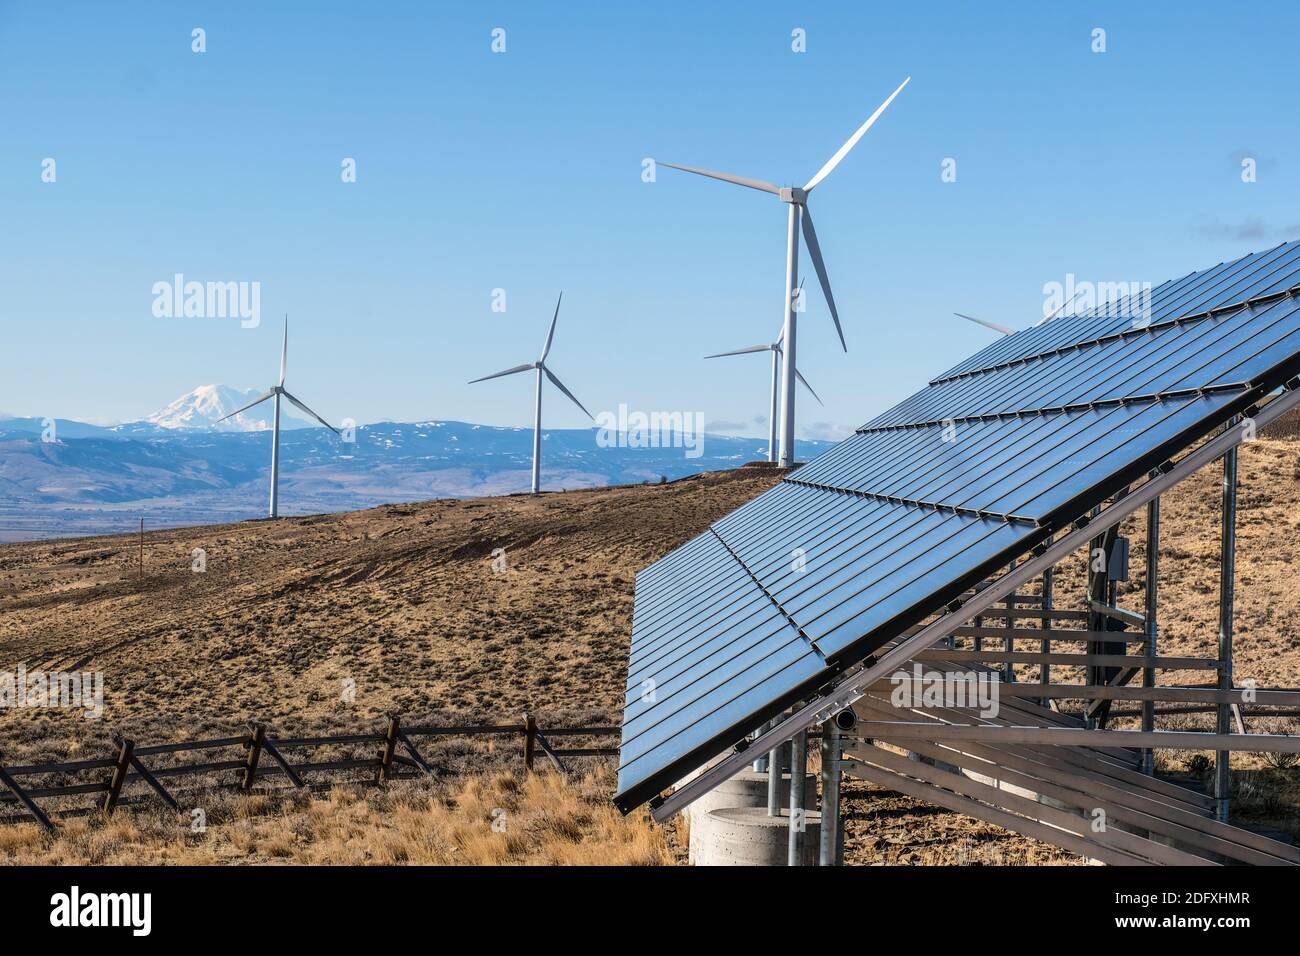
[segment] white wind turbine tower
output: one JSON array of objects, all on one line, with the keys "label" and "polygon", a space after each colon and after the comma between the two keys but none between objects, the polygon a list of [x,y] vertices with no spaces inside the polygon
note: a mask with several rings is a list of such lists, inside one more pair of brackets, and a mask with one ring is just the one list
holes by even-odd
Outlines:
[{"label": "white wind turbine tower", "polygon": [[340,432],[284,388],[287,366],[287,313],[285,319],[279,382],[258,398],[218,420],[224,421],[269,399],[274,398],[272,457],[270,488],[269,517],[273,519],[278,516],[279,439],[280,431],[280,400],[282,396],[339,436]]},{"label": "white wind turbine tower", "polygon": [[830,174],[910,81],[909,76],[804,186],[780,188],[769,182],[715,171],[663,162],[662,165],[774,194],[789,207],[788,216],[783,338],[785,345],[783,353],[781,386],[782,404],[779,461],[782,468],[794,465],[794,442],[796,362],[796,326],[799,237],[801,230],[843,347],[847,349],[812,220],[807,207],[807,199],[812,190]]},{"label": "white wind turbine tower", "polygon": [[563,294],[561,291],[544,344],[540,359],[536,362],[521,365],[470,381],[470,384],[532,370],[536,370],[535,403],[531,489],[534,495],[540,490],[541,411],[543,375],[591,419],[590,413],[545,364],[551,348]]},{"label": "white wind turbine tower", "polygon": [[[777,424],[779,404],[779,361],[782,354],[782,337],[778,336],[773,342],[705,356],[706,359],[771,351],[771,380],[769,430],[768,462],[777,462],[777,443],[778,439]],[[808,382],[796,368],[796,377],[820,405],[824,404]]]}]

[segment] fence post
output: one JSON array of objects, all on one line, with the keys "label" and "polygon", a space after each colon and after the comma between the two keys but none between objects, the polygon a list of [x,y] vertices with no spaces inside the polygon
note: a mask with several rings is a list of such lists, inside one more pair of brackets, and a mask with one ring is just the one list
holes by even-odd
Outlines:
[{"label": "fence post", "polygon": [[259,761],[265,738],[265,724],[254,722],[250,724],[252,732],[249,744],[249,750],[241,786],[242,791],[249,791],[255,781]]},{"label": "fence post", "polygon": [[377,783],[384,783],[390,780],[392,776],[392,765],[399,732],[399,716],[391,713],[388,718],[388,722],[381,759],[381,763],[377,775]]},{"label": "fence post", "polygon": [[105,814],[111,814],[117,805],[121,791],[130,768],[133,756],[134,744],[132,740],[125,738],[118,738],[119,750],[118,759],[109,782],[109,789],[106,796],[103,810]]},{"label": "fence post", "polygon": [[535,750],[537,727],[535,717],[526,711],[524,717],[524,760],[526,769],[532,771]]}]

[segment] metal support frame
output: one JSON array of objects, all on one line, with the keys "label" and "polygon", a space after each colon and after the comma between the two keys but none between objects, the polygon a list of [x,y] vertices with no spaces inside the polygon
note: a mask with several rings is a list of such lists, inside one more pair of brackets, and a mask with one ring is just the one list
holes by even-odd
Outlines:
[{"label": "metal support frame", "polygon": [[1286,734],[1276,735],[1257,733],[1220,735],[1204,731],[1156,731],[1149,734],[1139,731],[1027,725],[1005,725],[992,728],[987,724],[871,720],[858,723],[862,738],[894,742],[903,740],[987,742],[992,739],[1000,746],[1028,744],[1037,747],[1086,747],[1094,749],[1139,748],[1145,746],[1186,750],[1210,750],[1218,744],[1237,752],[1264,753],[1300,753],[1300,737]]},{"label": "metal support frame", "polygon": [[[777,742],[768,753],[767,759],[768,769],[768,816],[777,817],[780,813],[780,787],[782,778],[783,758],[783,751],[789,747],[785,742]],[[779,717],[765,725],[766,730],[774,729],[779,724]]]},{"label": "metal support frame", "polygon": [[[1146,666],[1143,671],[1143,688],[1155,687],[1155,660],[1157,656],[1158,630],[1157,622],[1158,608],[1158,560],[1160,541],[1160,499],[1156,498],[1147,504],[1147,538],[1145,600]],[[1155,700],[1149,700],[1142,703],[1141,731],[1154,732]],[[1142,750],[1142,771],[1148,775],[1154,774],[1154,751],[1148,747]]]},{"label": "metal support frame", "polygon": [[804,805],[804,787],[806,772],[807,730],[800,730],[794,736],[791,742],[790,794],[788,825],[788,866],[801,866],[801,853],[806,827],[806,809]]},{"label": "metal support frame", "polygon": [[[1091,542],[1088,560],[1088,599],[1087,606],[1090,610],[1089,630],[1105,633],[1113,628],[1107,611],[1116,605],[1116,590],[1109,573],[1120,526],[1116,524],[1098,534]],[[1091,685],[1107,685],[1117,672],[1106,667],[1090,666],[1086,670],[1085,683]],[[1103,727],[1110,707],[1107,702],[1089,701],[1084,707],[1085,719],[1092,723],[1100,711],[1100,722]],[[1094,641],[1088,645],[1088,653],[1099,655],[1125,653],[1126,649],[1105,641]],[[1099,556],[1102,564],[1100,571],[1095,566]],[[1094,517],[1099,510],[1094,509]]]},{"label": "metal support frame", "polygon": [[[1098,632],[1105,626],[1104,618],[1093,609],[1093,603],[1097,596],[1096,574],[1094,567],[1097,551],[1103,548],[1104,535],[1098,534],[1090,539],[1085,557],[1085,599],[1084,606],[1090,610],[1085,625],[1089,631]],[[1087,654],[1105,654],[1104,646],[1090,641],[1086,646]],[[1093,684],[1097,682],[1095,672],[1090,668],[1085,670],[1085,683]],[[1083,717],[1086,726],[1092,726],[1092,719],[1085,704]],[[1096,505],[1089,513],[1090,519],[1096,519],[1101,511],[1101,505]]]},{"label": "metal support frame", "polygon": [[[1118,523],[1244,441],[1243,429],[1228,429],[1195,448],[1100,513],[1085,526],[1073,528],[1051,541],[1037,554],[954,609],[883,650],[866,665],[851,674],[823,696],[803,706],[755,739],[753,746],[769,750],[860,699],[869,687],[968,621],[992,607],[1000,599],[1076,550],[1092,537]],[[734,752],[661,801],[652,804],[652,817],[661,823],[733,775],[753,758],[743,750]],[[1284,392],[1253,413],[1257,432],[1300,403],[1300,390],[1293,381]]]},{"label": "metal support frame", "polygon": [[840,795],[842,747],[841,732],[837,719],[833,718],[824,722],[822,726],[821,755],[821,772],[822,794],[819,841],[819,866],[835,866],[841,863],[841,831]]},{"label": "metal support frame", "polygon": [[[1043,571],[1041,588],[1042,592],[1040,607],[1044,612],[1044,616],[1041,622],[1042,629],[1046,632],[1051,630],[1051,620],[1047,613],[1053,609],[1053,589],[1054,579],[1053,568],[1050,567]],[[1040,684],[1046,685],[1050,683],[1051,664],[1045,661],[1040,666]],[[1051,641],[1049,637],[1044,637],[1041,642],[1041,653],[1046,654],[1051,653]]]},{"label": "metal support frame", "polygon": [[[754,761],[752,768],[754,772],[763,773],[767,771],[769,760],[767,755],[759,755]],[[770,721],[760,726],[754,735],[755,737],[772,726]]]},{"label": "metal support frame", "polygon": [[[1233,689],[1233,633],[1237,497],[1238,483],[1238,454],[1235,446],[1225,455],[1222,492],[1220,602],[1218,647],[1219,671],[1219,688],[1224,691]],[[1228,822],[1231,784],[1230,751],[1215,751],[1215,781],[1216,817],[1223,822]],[[1231,704],[1220,703],[1217,710],[1216,730],[1218,734],[1231,734]],[[1229,434],[1242,432],[1233,421],[1227,430]]]},{"label": "metal support frame", "polygon": [[[1006,604],[1008,612],[1007,623],[1009,628],[1014,626],[1015,619],[1009,615],[1014,613],[1017,603],[1016,598],[1018,591],[1013,590],[1006,598]],[[1003,682],[1015,682],[1016,678],[1013,663],[1009,661],[1003,665],[1002,678]],[[1014,639],[1009,636],[1004,639],[1004,651],[1011,652],[1015,650]],[[1008,573],[1014,571],[1017,562],[1013,560],[1008,567]],[[1044,624],[1048,623],[1044,618]]]}]

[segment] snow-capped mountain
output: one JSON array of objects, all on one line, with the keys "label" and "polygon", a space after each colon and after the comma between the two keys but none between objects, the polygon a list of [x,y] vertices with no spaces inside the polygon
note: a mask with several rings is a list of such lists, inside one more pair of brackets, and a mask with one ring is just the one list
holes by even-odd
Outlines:
[{"label": "snow-capped mountain", "polygon": [[[210,430],[236,432],[251,432],[268,430],[272,427],[273,403],[267,402],[218,424],[218,420],[263,394],[264,390],[255,388],[242,389],[220,384],[212,384],[197,387],[141,421],[163,429],[182,430]],[[291,404],[283,402],[281,408],[281,425],[283,429],[309,427],[317,425],[299,416]]]},{"label": "snow-capped mountain", "polygon": [[[232,430],[215,430],[209,422],[261,393],[256,390],[208,386],[183,397],[147,420],[105,428],[63,419],[24,418],[0,421],[0,541],[122,531],[146,514],[150,528],[232,521],[265,514],[272,442],[263,417],[248,416]],[[432,420],[414,423],[380,422],[357,427],[350,442],[321,427],[293,427],[280,436],[282,514],[310,514],[445,497],[470,497],[524,492],[531,482],[532,429]],[[543,483],[547,490],[664,481],[703,471],[731,469],[764,457],[766,440],[708,434],[692,452],[669,441],[652,448],[599,441],[596,428],[544,430]],[[809,460],[828,447],[828,443],[800,441],[796,450]]]}]

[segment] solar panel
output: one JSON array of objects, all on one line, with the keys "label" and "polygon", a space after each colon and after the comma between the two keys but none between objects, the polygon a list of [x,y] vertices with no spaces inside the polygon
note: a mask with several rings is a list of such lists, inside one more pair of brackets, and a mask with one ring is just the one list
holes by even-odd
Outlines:
[{"label": "solar panel", "polygon": [[1004,337],[930,382],[926,388],[861,426],[856,433],[638,574],[616,804],[627,812],[743,739],[745,735],[937,610],[1300,373],[1300,243],[1288,243],[1158,285],[1144,298],[1122,299]]}]

